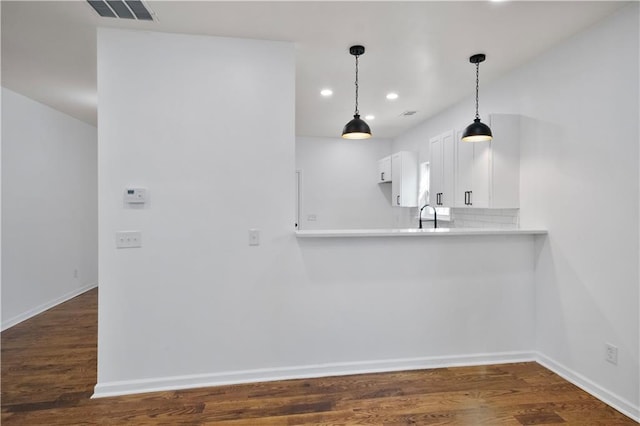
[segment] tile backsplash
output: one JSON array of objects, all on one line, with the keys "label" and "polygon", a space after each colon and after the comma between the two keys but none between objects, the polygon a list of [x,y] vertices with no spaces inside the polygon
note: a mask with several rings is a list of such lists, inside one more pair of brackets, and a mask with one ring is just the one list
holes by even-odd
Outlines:
[{"label": "tile backsplash", "polygon": [[519,227],[519,209],[490,209],[468,208],[451,208],[451,216],[452,222],[449,226],[459,228],[491,228],[514,229]]}]

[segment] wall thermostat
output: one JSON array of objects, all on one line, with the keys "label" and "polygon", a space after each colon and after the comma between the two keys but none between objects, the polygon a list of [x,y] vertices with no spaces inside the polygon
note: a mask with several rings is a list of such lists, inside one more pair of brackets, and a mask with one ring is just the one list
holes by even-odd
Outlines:
[{"label": "wall thermostat", "polygon": [[133,204],[142,204],[146,202],[147,198],[147,192],[146,188],[127,188],[125,191],[124,200],[126,203]]}]

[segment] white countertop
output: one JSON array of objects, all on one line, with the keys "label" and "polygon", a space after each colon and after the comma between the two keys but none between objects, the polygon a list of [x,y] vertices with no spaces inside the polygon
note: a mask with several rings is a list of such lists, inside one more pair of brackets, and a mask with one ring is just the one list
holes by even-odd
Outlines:
[{"label": "white countertop", "polygon": [[342,229],[320,230],[302,230],[296,231],[296,238],[303,238],[342,237],[429,237],[452,236],[489,235],[540,235],[547,234],[547,231],[543,229],[529,229],[525,228],[513,229],[487,228],[430,228],[428,229]]}]

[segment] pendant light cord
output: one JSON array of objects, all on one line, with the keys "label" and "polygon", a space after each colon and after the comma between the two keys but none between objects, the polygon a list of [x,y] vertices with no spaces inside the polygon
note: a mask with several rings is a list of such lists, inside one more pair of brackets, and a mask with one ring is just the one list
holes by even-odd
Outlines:
[{"label": "pendant light cord", "polygon": [[358,63],[359,55],[355,55],[355,61],[356,65],[355,72],[355,115],[359,115],[358,104],[358,91],[359,87],[358,82]]},{"label": "pendant light cord", "polygon": [[477,119],[481,118],[479,116],[479,99],[478,101],[479,95],[479,63],[476,63],[476,101],[475,105],[476,111],[475,118]]}]

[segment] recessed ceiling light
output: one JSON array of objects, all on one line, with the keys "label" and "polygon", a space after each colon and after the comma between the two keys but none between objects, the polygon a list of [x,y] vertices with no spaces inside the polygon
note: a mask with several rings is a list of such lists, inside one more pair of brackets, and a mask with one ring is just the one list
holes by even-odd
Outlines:
[{"label": "recessed ceiling light", "polygon": [[367,120],[374,120],[375,118],[375,116],[373,115],[366,115],[365,118]]},{"label": "recessed ceiling light", "polygon": [[330,89],[326,88],[327,89],[322,89],[320,93],[323,97],[328,97],[332,95],[333,93],[334,92]]},{"label": "recessed ceiling light", "polygon": [[390,100],[394,100],[398,98],[398,94],[393,92],[386,94],[386,99]]}]

